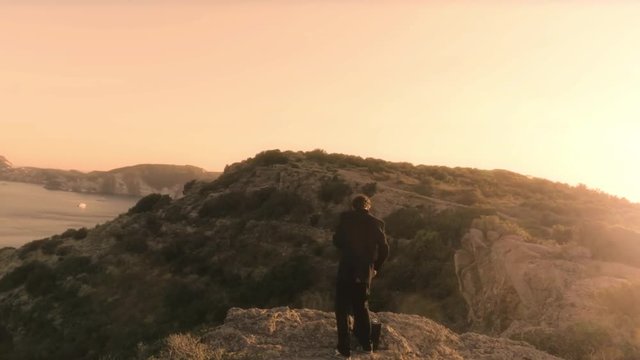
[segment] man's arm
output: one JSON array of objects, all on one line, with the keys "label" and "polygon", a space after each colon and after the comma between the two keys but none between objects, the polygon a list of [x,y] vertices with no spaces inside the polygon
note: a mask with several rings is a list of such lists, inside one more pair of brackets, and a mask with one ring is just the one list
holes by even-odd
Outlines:
[{"label": "man's arm", "polygon": [[374,271],[379,272],[381,267],[386,260],[389,254],[389,246],[386,238],[384,226],[384,221],[379,220],[375,235],[376,239],[378,254],[377,258],[374,264]]},{"label": "man's arm", "polygon": [[345,223],[344,219],[346,214],[342,213],[340,217],[339,222],[333,235],[333,244],[339,249],[343,249],[345,241],[346,235]]}]

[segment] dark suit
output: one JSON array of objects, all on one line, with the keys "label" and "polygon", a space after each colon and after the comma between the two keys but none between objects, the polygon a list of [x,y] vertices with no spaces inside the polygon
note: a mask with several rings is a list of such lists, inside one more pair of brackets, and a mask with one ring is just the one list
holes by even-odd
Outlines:
[{"label": "dark suit", "polygon": [[367,300],[369,293],[369,288],[375,271],[379,271],[388,255],[389,249],[384,231],[384,222],[370,214],[365,210],[354,210],[342,213],[340,220],[333,237],[333,243],[340,251],[341,255],[337,277],[335,309],[338,332],[338,350],[344,355],[350,355],[350,339],[348,325],[348,315],[352,310],[354,317],[354,333],[365,350],[371,349],[371,327]]}]

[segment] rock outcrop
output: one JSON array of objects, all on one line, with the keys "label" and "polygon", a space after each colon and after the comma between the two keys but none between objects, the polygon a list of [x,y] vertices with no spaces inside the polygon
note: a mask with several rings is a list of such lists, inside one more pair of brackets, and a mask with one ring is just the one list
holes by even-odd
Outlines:
[{"label": "rock outcrop", "polygon": [[[166,339],[160,354],[150,359],[200,359],[215,358],[316,360],[333,359],[336,336],[334,314],[315,310],[282,308],[268,309],[230,309],[223,325],[204,332],[200,337],[189,334],[173,335]],[[428,319],[419,316],[382,312],[375,315],[383,325],[380,349],[371,356],[354,352],[353,359],[405,360],[414,359],[428,360],[432,359],[453,360],[472,359],[476,360],[503,359],[553,360],[558,358],[537,350],[526,343],[471,333],[459,335]]]},{"label": "rock outcrop", "polygon": [[456,272],[459,278],[460,290],[468,304],[470,320],[475,331],[507,337],[530,340],[535,343],[549,337],[569,342],[574,340],[565,338],[579,327],[584,330],[581,336],[591,334],[605,340],[599,350],[633,345],[637,329],[628,315],[626,319],[621,318],[611,303],[607,303],[607,296],[621,290],[631,288],[640,277],[640,269],[622,264],[592,260],[589,250],[578,246],[553,246],[529,243],[520,236],[503,234],[499,231],[484,229],[472,229],[462,240],[462,248],[455,253]]}]

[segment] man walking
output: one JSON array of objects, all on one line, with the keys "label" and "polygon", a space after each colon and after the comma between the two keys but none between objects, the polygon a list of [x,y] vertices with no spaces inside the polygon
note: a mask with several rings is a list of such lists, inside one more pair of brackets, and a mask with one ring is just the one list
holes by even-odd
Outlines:
[{"label": "man walking", "polygon": [[352,310],[354,317],[354,333],[364,351],[372,352],[371,335],[371,326],[368,307],[368,299],[371,281],[378,272],[388,255],[389,248],[384,231],[384,222],[370,214],[371,202],[366,195],[356,195],[352,201],[352,210],[342,213],[337,227],[333,237],[333,243],[339,250],[341,256],[338,269],[336,289],[335,310],[338,333],[338,343],[337,350],[340,356],[350,357],[350,339],[348,321],[348,315]]}]

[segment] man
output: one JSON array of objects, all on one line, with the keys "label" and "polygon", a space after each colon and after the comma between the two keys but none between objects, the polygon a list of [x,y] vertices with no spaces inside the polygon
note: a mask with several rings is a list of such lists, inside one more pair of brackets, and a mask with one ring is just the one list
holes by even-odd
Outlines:
[{"label": "man", "polygon": [[371,333],[371,326],[367,301],[371,282],[388,256],[389,248],[384,231],[384,222],[370,214],[371,202],[366,195],[356,195],[352,201],[352,210],[342,213],[337,227],[333,237],[333,243],[339,250],[341,254],[338,270],[336,286],[335,311],[338,331],[338,342],[337,351],[340,356],[350,357],[350,339],[348,323],[348,315],[352,310],[354,317],[354,334],[365,352],[372,352]]}]

